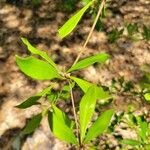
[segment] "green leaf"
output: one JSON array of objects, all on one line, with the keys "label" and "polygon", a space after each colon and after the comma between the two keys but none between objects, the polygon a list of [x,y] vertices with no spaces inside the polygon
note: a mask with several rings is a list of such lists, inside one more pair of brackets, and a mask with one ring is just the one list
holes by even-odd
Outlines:
[{"label": "green leaf", "polygon": [[102,87],[98,86],[97,85],[96,91],[97,89],[97,97],[100,101],[101,100],[112,98],[112,97],[109,93],[108,91],[104,91]]},{"label": "green leaf", "polygon": [[131,139],[125,139],[120,142],[123,144],[124,144],[132,146],[137,146],[141,144],[139,141]]},{"label": "green leaf", "polygon": [[29,98],[20,104],[15,107],[22,109],[25,109],[34,105],[40,104],[37,102],[41,97],[42,96],[33,96]]},{"label": "green leaf", "polygon": [[51,103],[55,102],[59,97],[59,92],[53,91],[51,91],[50,94],[47,95],[48,101]]},{"label": "green leaf", "polygon": [[120,38],[123,33],[124,29],[117,30],[119,29],[116,28],[114,29],[110,32],[108,34],[108,41],[111,43],[115,42],[118,38]]},{"label": "green leaf", "polygon": [[50,91],[52,87],[53,86],[50,86],[40,92],[33,96],[32,96],[23,102],[19,105],[15,106],[18,108],[24,109],[32,106],[33,105],[40,104],[37,102],[41,97],[45,96],[49,91],[50,93]]},{"label": "green leaf", "polygon": [[57,69],[57,66],[53,61],[48,55],[47,53],[36,48],[32,46],[30,42],[25,38],[21,38],[22,42],[26,45],[28,49],[32,54],[39,55],[40,56],[48,62],[55,68]]},{"label": "green leaf", "polygon": [[95,108],[96,101],[97,97],[97,87],[93,85],[93,86],[90,87],[82,98],[80,102],[79,115],[80,129],[80,131],[81,143],[84,139],[84,135],[85,137],[86,130],[91,119],[93,115]]},{"label": "green leaf", "polygon": [[139,133],[140,137],[144,140],[142,141],[146,141],[146,137],[148,132],[148,123],[144,121],[141,121],[140,124],[140,129]]},{"label": "green leaf", "polygon": [[93,2],[90,2],[79,11],[68,20],[58,31],[60,37],[62,38],[66,37],[69,33],[71,33],[74,28],[75,28],[85,12],[90,6],[92,3]]},{"label": "green leaf", "polygon": [[114,113],[114,110],[110,109],[110,110],[105,111],[103,114],[98,117],[98,118],[93,124],[90,128],[87,134],[84,142],[86,143],[92,140],[96,137],[103,133],[104,133],[104,132],[108,127],[110,123],[112,117]]},{"label": "green leaf", "polygon": [[143,30],[143,35],[146,40],[150,40],[150,29],[148,29],[148,27],[144,25]]},{"label": "green leaf", "polygon": [[89,2],[93,0],[82,0],[83,4],[85,5],[89,3]]},{"label": "green leaf", "polygon": [[144,93],[144,97],[146,101],[150,101],[150,93],[146,93],[145,95]]},{"label": "green leaf", "polygon": [[52,106],[54,107],[52,107],[55,114],[58,119],[59,117],[59,120],[65,124],[70,128],[72,124],[73,121],[70,120],[66,114],[57,107],[54,105]]},{"label": "green leaf", "polygon": [[105,63],[110,57],[111,56],[105,53],[101,53],[96,55],[95,55],[84,59],[80,61],[71,67],[67,72],[72,72],[73,71],[82,69],[87,67],[97,62],[100,63]]},{"label": "green leaf", "polygon": [[84,93],[87,92],[88,88],[93,85],[93,84],[85,80],[75,77],[71,76],[70,78],[75,81],[78,85],[83,91]]},{"label": "green leaf", "polygon": [[127,27],[128,34],[131,36],[132,35],[136,32],[138,31],[138,27],[137,24],[128,24]]},{"label": "green leaf", "polygon": [[71,128],[69,128],[67,124],[66,125],[64,118],[63,120],[63,116],[58,116],[61,114],[57,114],[57,111],[53,112],[50,112],[49,110],[48,115],[48,119],[51,131],[52,131],[55,136],[61,140],[65,141],[69,143],[76,144],[77,146],[78,142]]},{"label": "green leaf", "polygon": [[17,56],[16,55],[16,60],[17,64],[22,72],[34,79],[41,80],[48,80],[56,78],[60,78],[60,76],[56,70],[57,69],[55,69],[49,64],[43,61],[38,59],[31,56],[24,58]]},{"label": "green leaf", "polygon": [[150,150],[150,144],[148,144],[145,146],[145,150]]},{"label": "green leaf", "polygon": [[[90,86],[95,85],[85,80],[75,77],[71,76],[70,78],[75,81],[78,85],[83,91],[85,93],[86,93]],[[97,98],[99,99],[107,99],[112,97],[108,92],[104,91],[102,87],[98,86],[95,86],[98,88],[96,88],[98,96],[97,94]]]},{"label": "green leaf", "polygon": [[34,130],[38,128],[40,123],[42,119],[42,113],[41,113],[37,115],[32,118],[27,124],[25,128],[22,132],[24,134],[29,134],[33,132],[34,132]]}]

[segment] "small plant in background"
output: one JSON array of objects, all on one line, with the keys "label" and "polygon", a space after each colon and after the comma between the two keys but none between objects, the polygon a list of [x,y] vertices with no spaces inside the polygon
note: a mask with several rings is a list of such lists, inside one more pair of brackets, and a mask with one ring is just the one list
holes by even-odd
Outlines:
[{"label": "small plant in background", "polygon": [[143,35],[146,40],[150,40],[150,29],[146,26],[144,24],[143,31]]},{"label": "small plant in background", "polygon": [[123,27],[118,28],[120,29],[116,28],[112,29],[111,31],[107,33],[108,35],[108,42],[113,43],[118,39],[124,37],[122,38],[129,39],[134,41],[138,41],[142,39],[149,40],[150,40],[150,29],[144,25],[143,25],[142,29],[138,27],[138,24],[132,23],[132,24],[130,23]]},{"label": "small plant in background", "polygon": [[[150,125],[145,119],[143,115],[138,115],[135,113],[134,115],[133,105],[132,107],[130,104],[129,109],[127,112],[123,112],[118,114],[115,114],[112,124],[110,127],[110,131],[112,131],[112,133],[116,138],[118,141],[120,145],[120,149],[126,150],[130,149],[141,150],[149,150],[150,148]],[[136,138],[124,138],[122,134],[121,136],[121,132],[119,133],[115,130],[116,126],[121,126],[121,130],[129,132],[133,131],[129,135],[129,137],[132,137],[132,134],[135,134]],[[127,146],[126,148],[124,147]]]},{"label": "small plant in background", "polygon": [[[102,0],[96,17],[94,23],[88,36],[83,46],[83,48],[78,55],[72,66],[64,71],[59,68],[52,59],[48,56],[46,52],[37,49],[31,45],[27,39],[22,38],[23,43],[25,44],[32,55],[24,58],[16,55],[16,60],[17,64],[22,72],[28,76],[34,79],[39,80],[51,80],[51,85],[38,93],[29,98],[21,104],[17,106],[18,108],[25,109],[34,105],[41,105],[41,112],[32,118],[27,124],[22,133],[25,134],[29,134],[33,132],[39,125],[43,117],[48,116],[49,125],[52,132],[56,137],[62,140],[75,145],[80,149],[84,149],[93,139],[105,132],[109,125],[115,110],[111,109],[107,110],[100,115],[94,121],[92,118],[95,113],[96,101],[110,98],[111,96],[108,91],[105,91],[100,85],[96,85],[80,78],[78,78],[72,75],[72,72],[80,70],[89,66],[95,63],[103,64],[111,57],[105,53],[99,53],[95,55],[79,60],[92,34],[98,20],[102,12],[106,2],[105,0]],[[71,33],[81,19],[83,15],[88,8],[94,4],[94,1],[90,1],[79,11],[68,20],[58,31],[61,38],[65,37]],[[72,107],[74,118],[73,120],[69,118],[67,114],[66,114],[58,107],[59,101],[65,98],[71,98]],[[76,106],[73,94],[74,85],[78,85],[84,94],[79,103],[79,107]],[[55,86],[57,82],[59,84],[64,81],[66,83],[59,91],[55,91]]]},{"label": "small plant in background", "polygon": [[150,66],[148,65],[143,65],[141,70],[142,70],[144,74],[141,80],[140,81],[139,86],[140,84],[141,93],[141,97],[145,99],[144,100],[148,103],[150,102]]},{"label": "small plant in background", "polygon": [[115,42],[118,38],[120,38],[123,33],[124,29],[120,29],[120,30],[116,28],[113,29],[113,30],[108,33],[108,41],[111,43]]}]

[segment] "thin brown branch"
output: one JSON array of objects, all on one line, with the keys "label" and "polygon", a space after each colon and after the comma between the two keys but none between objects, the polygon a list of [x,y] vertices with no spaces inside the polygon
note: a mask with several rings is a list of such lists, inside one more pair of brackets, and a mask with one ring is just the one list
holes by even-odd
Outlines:
[{"label": "thin brown branch", "polygon": [[69,80],[69,85],[70,89],[71,99],[73,111],[75,121],[77,132],[78,140],[80,145],[80,134],[78,121],[77,117],[77,113],[75,107],[75,103],[73,93],[72,87],[70,82]]},{"label": "thin brown branch", "polygon": [[80,51],[76,59],[73,64],[74,65],[77,63],[80,58],[82,54],[85,50],[86,47],[88,43],[95,28],[97,22],[99,18],[102,13],[102,11],[105,5],[106,1],[107,0],[102,0],[101,4],[100,4],[98,12],[93,24],[89,33],[85,42],[84,42],[82,50]]}]

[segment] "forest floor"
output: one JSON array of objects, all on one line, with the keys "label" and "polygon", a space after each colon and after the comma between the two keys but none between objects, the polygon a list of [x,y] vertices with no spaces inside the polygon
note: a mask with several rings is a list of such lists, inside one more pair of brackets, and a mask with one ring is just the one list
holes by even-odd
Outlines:
[{"label": "forest floor", "polygon": [[[34,45],[38,48],[47,51],[52,58],[62,67],[69,67],[77,55],[82,46],[83,41],[85,40],[92,24],[92,20],[89,16],[85,16],[82,21],[78,26],[75,32],[70,36],[63,40],[58,37],[57,32],[58,28],[68,19],[72,12],[66,12],[59,9],[61,2],[49,0],[45,0],[40,7],[35,9],[31,6],[28,6],[24,4],[19,6],[8,4],[0,0],[0,149],[4,150],[11,149],[13,141],[18,135],[20,131],[25,125],[28,119],[39,112],[39,107],[35,106],[25,110],[21,110],[14,107],[25,99],[29,97],[48,85],[49,85],[49,81],[43,81],[45,82],[31,80],[20,72],[15,62],[15,54],[25,56],[28,52],[25,46],[21,43],[20,37],[26,37]],[[95,83],[99,83],[109,87],[113,78],[118,78],[123,76],[126,81],[130,81],[137,83],[142,75],[142,73],[140,69],[143,64],[150,64],[150,42],[146,41],[147,40],[134,41],[122,38],[111,44],[109,43],[105,32],[94,31],[91,39],[86,49],[86,53],[83,57],[100,52],[106,52],[111,55],[111,59],[106,65],[100,66],[92,66],[77,73],[78,76],[83,77],[87,80]],[[133,23],[144,24],[150,27],[150,0],[115,0],[112,4],[111,8],[112,14],[106,18],[104,22],[106,30],[108,31],[115,27],[120,27],[127,23]],[[46,119],[44,119],[39,129],[36,130],[34,134],[30,136],[26,136],[21,139],[21,150],[50,150],[69,149],[67,145],[54,138],[49,129],[48,124]],[[115,106],[118,111],[127,110],[127,104],[136,103],[138,112],[142,113],[147,110],[148,112],[150,107],[143,102],[135,99],[130,99],[124,96],[118,96],[115,101]],[[111,149],[115,149],[115,145],[114,147]]]}]

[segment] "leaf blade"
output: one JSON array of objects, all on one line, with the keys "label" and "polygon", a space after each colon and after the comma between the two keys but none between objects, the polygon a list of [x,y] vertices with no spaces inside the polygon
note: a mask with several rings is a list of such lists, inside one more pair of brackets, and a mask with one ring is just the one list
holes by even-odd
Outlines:
[{"label": "leaf blade", "polygon": [[34,79],[41,80],[48,80],[56,78],[60,78],[60,76],[56,70],[50,65],[47,63],[43,61],[38,59],[31,56],[24,58],[17,56],[16,57],[16,62],[22,72],[28,76]]},{"label": "leaf blade", "polygon": [[26,38],[21,38],[22,42],[26,45],[29,51],[33,54],[39,55],[40,56],[52,65],[53,67],[57,69],[57,66],[54,62],[48,55],[47,53],[36,48],[32,45],[31,44]]},{"label": "leaf blade", "polygon": [[96,101],[97,97],[96,88],[95,86],[91,86],[82,98],[80,102],[79,115],[80,129],[80,133],[81,143],[84,139],[84,137],[88,126],[88,122],[89,123],[91,119],[95,109]]},{"label": "leaf blade", "polygon": [[73,123],[71,122],[74,122],[70,120],[66,114],[57,107],[54,105],[53,106],[53,110],[55,113],[57,117],[58,119],[59,117],[59,120],[65,124],[70,128]]},{"label": "leaf blade", "polygon": [[139,141],[131,139],[125,139],[120,142],[123,144],[128,144],[126,145],[136,146],[141,144]]},{"label": "leaf blade", "polygon": [[[94,85],[94,84],[80,78],[78,78],[73,76],[69,77],[76,82],[78,86],[82,89],[84,93],[86,93],[89,87],[93,85]],[[103,90],[103,88],[99,86],[97,86],[96,91],[97,89],[98,97],[96,98],[101,99],[107,99],[112,97],[109,93],[109,92]]]},{"label": "leaf blade", "polygon": [[22,132],[24,134],[29,134],[33,132],[34,132],[34,130],[38,128],[40,123],[42,119],[42,113],[41,113],[37,115],[32,118],[27,124],[25,128]]},{"label": "leaf blade", "polygon": [[52,86],[50,86],[48,87],[35,95],[30,97],[26,100],[20,104],[16,106],[17,108],[24,109],[32,106],[38,104],[38,102],[37,102],[40,98],[44,96],[51,90]]},{"label": "leaf blade", "polygon": [[89,87],[93,85],[93,84],[85,80],[72,76],[70,78],[75,81],[78,85],[83,91],[85,93],[88,89]]},{"label": "leaf blade", "polygon": [[77,140],[72,130],[73,129],[71,129],[62,121],[58,119],[60,118],[57,118],[57,116],[56,112],[50,112],[49,110],[48,115],[48,119],[50,128],[54,135],[61,140],[74,144],[78,144]]},{"label": "leaf blade", "polygon": [[103,64],[101,63],[105,63],[110,57],[111,56],[105,53],[99,53],[101,54],[97,54],[93,56],[89,57],[86,58],[78,62],[70,68],[67,72],[71,72],[77,70],[85,68],[97,62]]},{"label": "leaf blade", "polygon": [[79,11],[68,20],[58,31],[60,37],[62,38],[66,37],[70,32],[71,34],[71,31],[75,28],[85,12],[90,6],[92,3],[93,2],[90,2],[86,5]]},{"label": "leaf blade", "polygon": [[96,137],[104,132],[108,127],[111,119],[114,113],[114,110],[112,109],[105,111],[103,114],[98,117],[98,118],[93,124],[90,128],[87,134],[84,142],[86,143],[90,141]]}]

